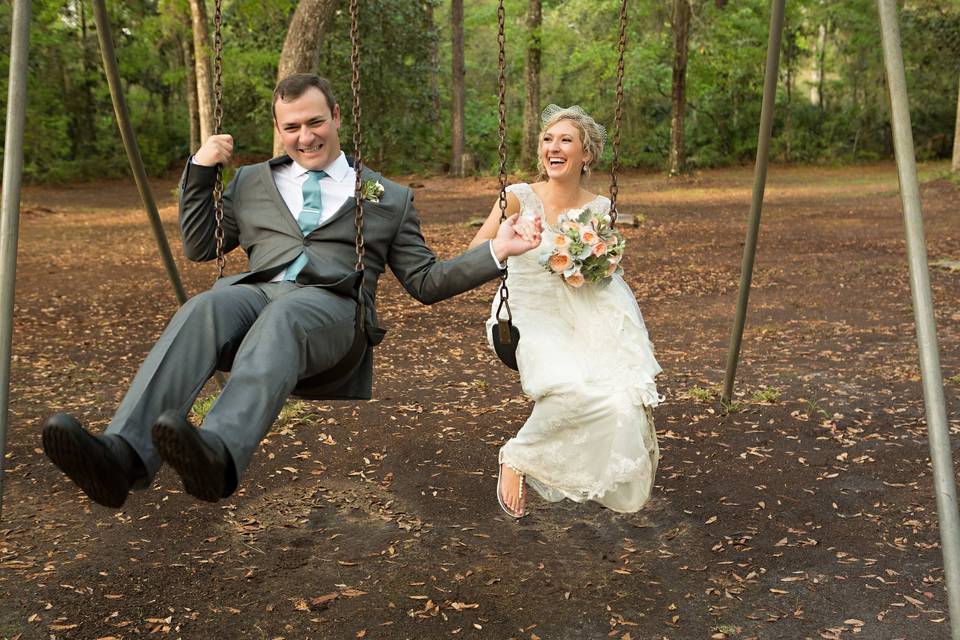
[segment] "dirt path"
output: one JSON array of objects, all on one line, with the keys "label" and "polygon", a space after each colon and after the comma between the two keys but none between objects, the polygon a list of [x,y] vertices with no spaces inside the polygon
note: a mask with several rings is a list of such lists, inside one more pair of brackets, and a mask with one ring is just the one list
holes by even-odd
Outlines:
[{"label": "dirt path", "polygon": [[[655,412],[662,456],[655,495],[644,512],[622,516],[591,505],[534,503],[532,515],[519,526],[501,516],[494,495],[497,448],[519,428],[529,410],[515,374],[496,364],[481,336],[493,284],[430,308],[417,305],[389,275],[381,281],[381,318],[391,332],[379,352],[374,402],[304,405],[264,441],[237,495],[215,507],[186,499],[173,473],[163,470],[150,490],[133,495],[121,512],[92,505],[41,455],[39,432],[43,415],[68,409],[101,428],[174,305],[133,187],[123,182],[26,189],[20,242],[9,443],[0,539],[0,638],[380,638],[657,639],[944,638],[948,627],[895,171],[884,165],[838,169],[776,168],[771,171],[735,411],[722,416],[716,401],[702,399],[721,382],[752,176],[749,168],[718,171],[674,182],[651,174],[628,175],[622,191],[623,210],[646,219],[626,232],[630,250],[627,277],[639,300],[665,373],[658,381],[668,401]],[[495,195],[494,181],[413,178],[428,239],[443,256],[455,255],[473,235],[465,220],[488,212]],[[960,275],[936,268],[931,272],[951,428],[960,431]],[[930,260],[960,257],[960,196],[954,184],[936,179],[922,187]],[[177,241],[171,179],[154,184],[188,290],[195,293],[210,285],[215,268],[184,262]]]}]

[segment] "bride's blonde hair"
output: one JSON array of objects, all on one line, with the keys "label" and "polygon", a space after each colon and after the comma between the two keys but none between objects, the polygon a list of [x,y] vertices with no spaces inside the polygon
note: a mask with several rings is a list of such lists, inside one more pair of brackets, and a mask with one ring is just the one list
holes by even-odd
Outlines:
[{"label": "bride's blonde hair", "polygon": [[582,171],[581,178],[589,177],[591,170],[598,164],[606,139],[606,130],[584,111],[580,106],[576,105],[564,108],[555,104],[551,104],[543,110],[541,117],[542,124],[539,135],[537,166],[540,180],[544,179],[546,175],[545,169],[539,149],[546,131],[561,120],[569,120],[580,131],[582,144],[585,153],[589,155],[589,160],[585,163]]}]

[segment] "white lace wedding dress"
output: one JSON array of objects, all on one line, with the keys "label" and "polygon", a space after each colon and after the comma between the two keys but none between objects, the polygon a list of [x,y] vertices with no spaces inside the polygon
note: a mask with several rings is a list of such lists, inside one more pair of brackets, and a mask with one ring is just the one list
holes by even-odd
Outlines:
[{"label": "white lace wedding dress", "polygon": [[[639,307],[629,287],[618,274],[606,284],[572,287],[539,264],[540,248],[508,260],[509,301],[515,327],[520,331],[517,358],[523,392],[536,402],[533,411],[519,432],[502,447],[499,460],[526,474],[528,485],[550,502],[567,498],[577,501],[594,500],[617,512],[637,512],[650,497],[659,455],[651,409],[659,402],[654,378],[660,371]],[[529,184],[521,183],[507,187],[521,202],[521,216],[543,216],[543,205]],[[600,195],[588,207],[606,212],[611,202]],[[500,299],[495,296],[487,329],[488,342]]]}]

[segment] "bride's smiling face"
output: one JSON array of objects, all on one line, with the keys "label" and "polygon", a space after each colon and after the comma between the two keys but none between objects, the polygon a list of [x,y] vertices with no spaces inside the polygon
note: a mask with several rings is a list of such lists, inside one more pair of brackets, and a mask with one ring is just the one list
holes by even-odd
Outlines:
[{"label": "bride's smiling face", "polygon": [[573,123],[565,118],[555,123],[544,131],[540,146],[540,159],[544,168],[547,178],[555,180],[573,177],[579,181],[585,165],[590,159],[583,146],[581,130]]}]

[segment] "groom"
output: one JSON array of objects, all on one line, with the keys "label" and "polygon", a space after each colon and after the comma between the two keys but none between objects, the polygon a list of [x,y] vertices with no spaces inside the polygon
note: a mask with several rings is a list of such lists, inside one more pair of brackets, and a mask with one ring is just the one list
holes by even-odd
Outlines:
[{"label": "groom", "polygon": [[[332,370],[350,350],[354,342],[358,305],[348,292],[355,272],[354,171],[339,145],[341,113],[328,81],[312,74],[295,74],[280,81],[273,95],[274,122],[287,154],[263,163],[239,167],[223,196],[224,252],[241,246],[248,257],[249,271],[220,279],[212,289],[195,296],[179,309],[145,360],[105,432],[94,436],[67,414],[52,415],[44,424],[43,444],[46,455],[95,502],[119,509],[131,489],[147,487],[164,461],[179,474],[187,494],[212,503],[233,493],[254,451],[299,380]],[[520,254],[538,245],[539,235],[515,231],[513,217],[501,225],[495,239],[447,261],[439,261],[424,241],[411,191],[364,167],[364,215],[365,277],[362,292],[366,308],[367,353],[358,368],[334,384],[324,398],[370,398],[372,379],[371,347],[383,339],[383,330],[377,327],[375,297],[378,278],[388,265],[407,291],[426,305],[459,294],[498,276],[506,257]],[[232,157],[232,136],[212,135],[188,162],[180,183],[180,225],[186,256],[196,262],[216,258],[213,190],[217,164],[226,165]],[[214,371],[232,361],[231,375],[198,431],[185,419],[196,397]]]}]

